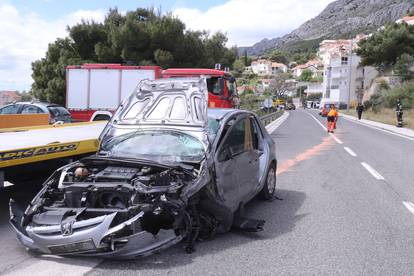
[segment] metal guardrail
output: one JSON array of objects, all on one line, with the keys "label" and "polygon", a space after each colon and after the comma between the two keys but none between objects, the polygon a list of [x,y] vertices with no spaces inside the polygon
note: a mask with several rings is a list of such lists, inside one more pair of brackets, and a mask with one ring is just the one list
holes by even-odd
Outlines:
[{"label": "metal guardrail", "polygon": [[269,124],[270,123],[280,117],[283,113],[283,111],[278,111],[271,113],[260,117],[261,122],[265,125]]}]

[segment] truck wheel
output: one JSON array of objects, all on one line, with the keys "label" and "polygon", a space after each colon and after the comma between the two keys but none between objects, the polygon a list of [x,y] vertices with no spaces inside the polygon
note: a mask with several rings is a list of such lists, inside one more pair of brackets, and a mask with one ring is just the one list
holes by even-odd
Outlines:
[{"label": "truck wheel", "polygon": [[268,200],[272,198],[274,194],[276,187],[276,167],[274,162],[272,162],[268,169],[266,178],[265,183],[260,193],[260,197],[264,200]]},{"label": "truck wheel", "polygon": [[101,114],[103,115],[98,115],[94,117],[93,121],[106,121],[110,120],[110,116],[106,115]]}]

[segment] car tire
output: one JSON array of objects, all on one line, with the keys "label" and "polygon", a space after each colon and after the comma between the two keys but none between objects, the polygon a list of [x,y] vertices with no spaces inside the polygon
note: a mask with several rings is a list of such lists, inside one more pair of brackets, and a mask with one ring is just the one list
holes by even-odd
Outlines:
[{"label": "car tire", "polygon": [[272,162],[268,169],[267,173],[266,174],[266,178],[265,183],[260,193],[260,198],[264,200],[268,200],[272,198],[275,192],[276,188],[276,167],[274,162]]}]

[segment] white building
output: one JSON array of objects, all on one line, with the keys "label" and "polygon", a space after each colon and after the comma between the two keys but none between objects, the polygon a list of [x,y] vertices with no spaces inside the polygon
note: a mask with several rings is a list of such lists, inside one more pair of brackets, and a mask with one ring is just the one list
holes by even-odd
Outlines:
[{"label": "white building", "polygon": [[252,61],[251,66],[253,73],[257,74],[260,76],[272,75],[272,65],[270,61],[264,59],[260,59],[256,61]]},{"label": "white building", "polygon": [[274,62],[264,59],[260,59],[251,63],[251,68],[252,72],[259,75],[260,76],[265,76],[274,75],[278,73],[282,72],[286,73],[288,68],[285,64]]},{"label": "white building", "polygon": [[307,95],[314,94],[323,94],[324,88],[324,87],[323,83],[309,83],[308,82],[307,87],[304,91]]},{"label": "white building", "polygon": [[301,76],[301,75],[304,70],[308,70],[312,72],[313,73],[313,77],[317,77],[318,75],[322,75],[322,71],[323,63],[319,60],[315,60],[309,60],[307,63],[298,65],[292,69],[292,72],[293,76],[297,78]]},{"label": "white building", "polygon": [[[336,103],[339,105],[345,105],[355,103],[362,100],[365,89],[370,86],[377,73],[373,67],[363,67],[359,65],[361,59],[354,52],[359,41],[366,37],[362,35],[360,35],[355,38],[350,40],[325,40],[320,43],[319,55],[324,64],[323,85],[323,98],[327,101]],[[351,55],[351,49],[353,50]]]},{"label": "white building", "polygon": [[282,63],[272,62],[271,65],[272,74],[274,75],[278,73],[286,73],[288,69],[287,65],[286,65]]}]

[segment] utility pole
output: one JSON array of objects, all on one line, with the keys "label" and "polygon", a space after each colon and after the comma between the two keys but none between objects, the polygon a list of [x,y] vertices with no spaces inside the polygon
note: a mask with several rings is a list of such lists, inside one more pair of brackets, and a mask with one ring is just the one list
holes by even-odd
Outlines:
[{"label": "utility pole", "polygon": [[349,50],[350,55],[348,60],[349,64],[349,72],[348,87],[348,91],[347,108],[348,113],[350,109],[350,105],[351,87],[352,69],[352,60],[353,42],[353,38],[351,38],[350,51]]}]

